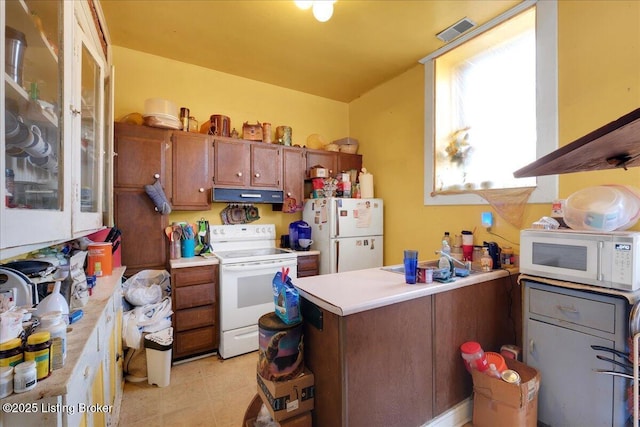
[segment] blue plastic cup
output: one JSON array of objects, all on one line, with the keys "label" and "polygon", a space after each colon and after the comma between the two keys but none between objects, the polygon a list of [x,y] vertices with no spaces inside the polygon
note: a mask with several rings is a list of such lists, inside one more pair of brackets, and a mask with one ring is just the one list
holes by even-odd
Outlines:
[{"label": "blue plastic cup", "polygon": [[405,276],[405,280],[407,284],[415,284],[417,279],[417,272],[418,254],[418,250],[404,250],[404,262]]},{"label": "blue plastic cup", "polygon": [[191,239],[185,239],[181,240],[181,254],[183,258],[195,257],[195,238]]}]

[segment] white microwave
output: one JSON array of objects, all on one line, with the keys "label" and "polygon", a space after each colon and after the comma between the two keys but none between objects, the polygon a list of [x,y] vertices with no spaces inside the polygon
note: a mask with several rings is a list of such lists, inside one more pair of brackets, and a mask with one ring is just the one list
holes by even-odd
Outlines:
[{"label": "white microwave", "polygon": [[569,230],[549,230],[527,229],[520,232],[520,273],[566,281],[628,291],[634,291],[640,288],[640,232],[628,231],[596,232]]}]

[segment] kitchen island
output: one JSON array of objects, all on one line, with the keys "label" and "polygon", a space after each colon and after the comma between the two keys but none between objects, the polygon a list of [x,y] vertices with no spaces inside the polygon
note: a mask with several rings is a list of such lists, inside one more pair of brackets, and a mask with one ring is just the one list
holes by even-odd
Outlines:
[{"label": "kitchen island", "polygon": [[465,370],[459,351],[459,345],[468,340],[478,341],[486,351],[498,351],[502,344],[518,342],[522,324],[511,319],[520,319],[520,291],[516,283],[516,271],[500,270],[475,274],[447,283],[440,283],[407,285],[402,274],[379,268],[301,278],[293,281],[301,294],[304,323],[305,363],[316,378],[314,426],[421,426],[468,398],[472,390],[471,376]]}]

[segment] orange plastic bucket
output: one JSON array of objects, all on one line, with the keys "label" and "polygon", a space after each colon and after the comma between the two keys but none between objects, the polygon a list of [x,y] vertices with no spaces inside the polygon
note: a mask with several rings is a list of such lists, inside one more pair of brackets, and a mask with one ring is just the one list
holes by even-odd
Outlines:
[{"label": "orange plastic bucket", "polygon": [[98,277],[104,276],[108,276],[112,274],[112,242],[96,242],[88,245],[88,264],[87,271],[88,275],[94,275]]}]

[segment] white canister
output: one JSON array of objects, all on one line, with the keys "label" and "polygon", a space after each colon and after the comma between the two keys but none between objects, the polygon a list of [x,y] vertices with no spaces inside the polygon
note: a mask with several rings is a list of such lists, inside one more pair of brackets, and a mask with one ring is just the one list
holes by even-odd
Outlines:
[{"label": "white canister", "polygon": [[61,311],[55,311],[44,314],[40,318],[41,323],[38,329],[42,331],[47,331],[50,333],[51,341],[51,365],[53,370],[59,369],[63,367],[66,359],[67,351],[67,341],[66,332],[67,326],[63,319],[63,315]]},{"label": "white canister", "polygon": [[13,389],[15,393],[22,393],[33,389],[37,384],[37,377],[36,364],[35,360],[31,360],[20,363],[14,366]]},{"label": "white canister", "polygon": [[360,198],[374,198],[373,179],[373,175],[367,172],[366,168],[362,168],[362,169],[359,175],[360,193]]},{"label": "white canister", "polygon": [[13,366],[4,366],[0,368],[0,398],[5,398],[13,393],[13,370],[14,370]]}]

